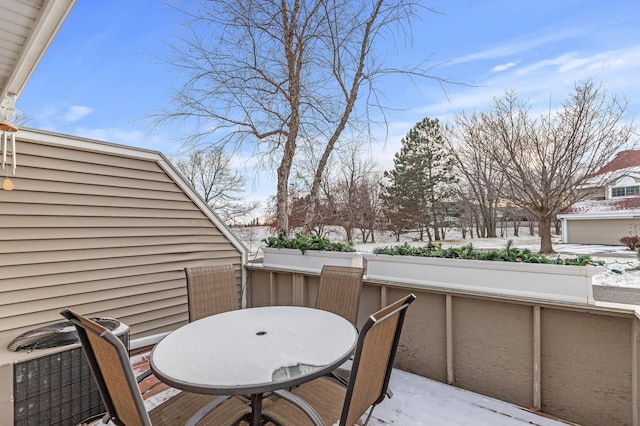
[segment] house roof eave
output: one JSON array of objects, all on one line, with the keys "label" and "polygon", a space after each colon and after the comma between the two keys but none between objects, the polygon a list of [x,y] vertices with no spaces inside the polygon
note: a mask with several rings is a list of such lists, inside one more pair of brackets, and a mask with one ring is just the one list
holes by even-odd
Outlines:
[{"label": "house roof eave", "polygon": [[[0,74],[0,118],[11,122],[16,101],[33,72],[74,6],[77,0],[43,0],[41,7],[28,6],[23,2],[11,1],[3,5],[5,10],[27,15],[24,20],[31,25],[13,25],[12,39],[16,42],[7,41],[0,46],[0,51],[5,52],[4,57],[8,60],[6,71]],[[0,19],[0,23],[3,27],[7,27],[9,22],[4,23],[4,19],[11,19],[11,13],[5,13],[5,17]]]},{"label": "house roof eave", "polygon": [[630,210],[628,211],[606,212],[582,214],[578,213],[564,214],[558,214],[557,217],[559,219],[574,220],[583,220],[606,219],[631,219],[640,218],[640,211],[636,210]]}]

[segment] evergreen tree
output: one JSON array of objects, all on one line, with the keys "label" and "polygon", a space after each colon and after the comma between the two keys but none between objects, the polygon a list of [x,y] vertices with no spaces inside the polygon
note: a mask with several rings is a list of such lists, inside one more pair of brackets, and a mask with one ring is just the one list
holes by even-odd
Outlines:
[{"label": "evergreen tree", "polygon": [[430,242],[432,239],[431,228],[433,228],[433,238],[440,240],[439,228],[445,215],[446,206],[453,196],[452,184],[457,180],[452,172],[454,160],[448,149],[443,136],[441,127],[437,119],[425,118],[414,126],[402,140],[401,150],[394,157],[394,169],[384,173],[387,183],[383,185],[383,199],[385,214],[397,236],[401,233],[411,229],[418,229],[422,241],[425,230]]}]

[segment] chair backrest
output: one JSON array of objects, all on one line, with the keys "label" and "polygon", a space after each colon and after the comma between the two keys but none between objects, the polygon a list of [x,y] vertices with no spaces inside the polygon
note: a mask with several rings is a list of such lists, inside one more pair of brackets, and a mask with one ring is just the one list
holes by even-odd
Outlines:
[{"label": "chair backrest", "polygon": [[232,264],[223,264],[194,267],[185,267],[185,274],[187,283],[189,322],[202,318],[220,313],[238,309],[239,305],[239,299],[236,287],[236,277],[234,268]]},{"label": "chair backrest", "polygon": [[341,316],[356,326],[364,268],[329,265],[324,265],[321,271],[318,292],[316,300],[315,308],[325,310]]},{"label": "chair backrest", "polygon": [[382,402],[386,395],[407,308],[416,298],[414,294],[409,295],[371,315],[363,326],[359,336],[340,422],[340,425],[353,425],[366,411],[370,407]]},{"label": "chair backrest", "polygon": [[128,352],[123,343],[116,337],[114,333],[91,320],[69,309],[64,309],[61,314],[73,323],[75,327],[84,352],[111,420],[115,425],[138,426],[150,426],[151,422],[145,408],[130,362]]}]

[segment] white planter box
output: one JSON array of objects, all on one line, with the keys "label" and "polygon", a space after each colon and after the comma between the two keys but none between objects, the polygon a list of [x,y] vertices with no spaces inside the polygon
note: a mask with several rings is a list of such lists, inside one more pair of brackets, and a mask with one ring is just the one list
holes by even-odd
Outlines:
[{"label": "white planter box", "polygon": [[592,285],[591,281],[594,274],[602,271],[602,267],[590,266],[575,266],[453,259],[431,258],[411,256],[365,255],[366,279],[417,284],[422,284],[427,286],[547,300],[589,304],[594,304]]},{"label": "white planter box", "polygon": [[362,267],[363,252],[337,252],[313,250],[308,250],[303,254],[300,250],[294,249],[289,249],[267,248],[263,248],[264,258],[263,263],[265,267],[288,269],[309,272],[315,272],[319,273],[325,264],[343,266],[347,266]]}]

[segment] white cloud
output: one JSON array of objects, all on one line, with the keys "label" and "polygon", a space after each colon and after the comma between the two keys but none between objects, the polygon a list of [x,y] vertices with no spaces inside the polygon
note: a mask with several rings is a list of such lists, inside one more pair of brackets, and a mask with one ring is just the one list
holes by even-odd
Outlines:
[{"label": "white cloud", "polygon": [[62,120],[69,122],[75,122],[79,120],[93,112],[93,108],[85,106],[81,106],[71,105],[68,109],[62,116]]},{"label": "white cloud", "polygon": [[640,64],[640,45],[633,45],[626,48],[599,52],[592,54],[581,54],[577,52],[567,52],[526,65],[507,69],[499,73],[493,73],[478,80],[476,87],[450,87],[447,98],[411,109],[411,113],[420,118],[426,116],[439,119],[442,123],[461,111],[484,111],[492,105],[494,98],[503,96],[507,90],[514,90],[522,100],[528,101],[533,108],[532,113],[548,110],[549,106],[554,106],[562,102],[573,89],[576,83],[590,79],[596,84],[602,84],[611,95],[625,95],[631,102],[630,107],[640,104],[640,84],[637,75]]},{"label": "white cloud", "polygon": [[94,129],[80,128],[76,128],[74,134],[81,137],[103,141],[108,141],[108,136],[109,132],[105,129]]},{"label": "white cloud", "polygon": [[579,37],[583,31],[576,28],[567,28],[560,31],[546,34],[542,36],[537,34],[533,34],[516,41],[504,43],[502,45],[460,57],[446,63],[443,65],[453,65],[480,60],[501,58],[510,56],[530,50],[551,43],[556,43],[562,40]]},{"label": "white cloud", "polygon": [[514,61],[504,64],[498,65],[492,68],[490,72],[500,72],[505,71],[517,65],[519,61]]},{"label": "white cloud", "polygon": [[605,76],[618,77],[617,73],[631,73],[636,74],[637,70],[640,65],[640,45],[633,45],[626,48],[600,52],[589,55],[580,55],[576,52],[571,52],[552,58],[547,59],[531,64],[516,71],[519,76],[521,76],[545,69],[545,72],[552,76],[555,72],[562,73],[567,73],[571,72],[580,75],[587,75],[595,71],[608,73]]},{"label": "white cloud", "polygon": [[112,143],[130,146],[134,146],[147,149],[161,151],[157,146],[161,141],[155,140],[155,138],[147,139],[142,131],[129,129],[115,128],[88,128],[78,127],[73,130],[72,134],[82,137]]}]

